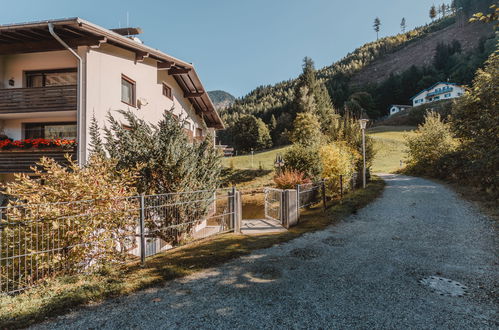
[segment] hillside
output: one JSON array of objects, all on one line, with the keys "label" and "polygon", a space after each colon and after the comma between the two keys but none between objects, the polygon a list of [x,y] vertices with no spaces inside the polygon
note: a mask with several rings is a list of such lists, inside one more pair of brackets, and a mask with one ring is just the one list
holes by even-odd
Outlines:
[{"label": "hillside", "polygon": [[[493,32],[493,26],[484,24],[471,24],[467,21],[473,13],[486,7],[493,0],[456,0],[457,13],[438,19],[431,23],[404,33],[379,39],[361,46],[337,62],[316,71],[316,77],[323,83],[336,110],[341,114],[346,111],[355,116],[359,116],[363,113],[373,120],[387,116],[389,104],[406,104],[415,93],[439,81],[451,81],[465,86],[471,83],[477,69],[483,66],[484,62],[495,49],[498,39]],[[238,99],[222,113],[222,117],[229,129],[219,135],[224,144],[234,145],[231,130],[242,115],[252,115],[262,119],[269,129],[274,147],[288,143],[287,132],[291,131],[296,114],[295,99],[295,89],[298,77],[272,85],[259,86],[243,97]]]},{"label": "hillside", "polygon": [[208,93],[217,110],[224,109],[229,107],[233,105],[236,99],[234,96],[227,92],[220,90],[216,90],[214,91],[209,91]]},{"label": "hillside", "polygon": [[418,67],[422,67],[431,65],[435,54],[435,50],[438,44],[456,40],[461,44],[463,52],[469,52],[477,48],[481,38],[488,38],[493,32],[489,25],[481,24],[467,24],[455,23],[443,29],[430,33],[422,39],[414,41],[401,49],[385,56],[380,57],[359,71],[358,73],[354,74],[350,82],[350,86],[357,86],[372,83],[380,83],[391,74],[400,74],[408,69],[413,65]]}]

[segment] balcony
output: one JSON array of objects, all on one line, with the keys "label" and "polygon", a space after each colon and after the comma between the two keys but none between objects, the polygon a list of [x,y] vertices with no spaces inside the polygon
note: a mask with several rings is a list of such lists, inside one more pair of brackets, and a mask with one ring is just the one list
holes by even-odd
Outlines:
[{"label": "balcony", "polygon": [[53,150],[38,150],[6,151],[4,150],[0,151],[0,174],[13,173],[27,173],[31,172],[30,167],[34,166],[40,159],[42,157],[52,158],[62,165],[67,165],[67,162],[64,156],[67,154],[71,155],[72,159],[76,160],[76,152],[73,150],[68,151],[55,149]]},{"label": "balcony", "polygon": [[0,89],[0,114],[24,113],[56,111],[67,111],[76,110],[77,104],[77,85],[66,85],[64,86],[36,87],[37,88],[22,88]]},{"label": "balcony", "polygon": [[453,91],[453,88],[451,87],[447,87],[443,88],[427,94],[427,98],[438,95],[445,93],[449,93]]}]

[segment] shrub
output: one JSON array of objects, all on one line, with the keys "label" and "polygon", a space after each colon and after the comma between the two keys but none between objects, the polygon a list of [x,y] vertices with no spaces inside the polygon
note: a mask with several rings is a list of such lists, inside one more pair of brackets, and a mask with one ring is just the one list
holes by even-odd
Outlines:
[{"label": "shrub", "polygon": [[284,170],[294,170],[303,173],[307,177],[311,179],[315,179],[319,178],[322,172],[322,165],[320,160],[319,151],[317,146],[311,146],[309,147],[297,144],[294,144],[288,149],[284,155]]},{"label": "shrub", "polygon": [[[162,120],[156,125],[151,125],[138,117],[130,111],[118,111],[124,117],[127,127],[111,115],[108,115],[109,127],[105,128],[105,137],[104,148],[112,158],[117,159],[117,168],[122,169],[133,168],[140,165],[140,179],[137,183],[138,191],[150,194],[160,194],[176,192],[204,190],[216,190],[222,168],[221,161],[221,152],[213,147],[211,138],[207,137],[203,143],[190,143],[187,136],[183,130],[183,122],[180,122],[168,112],[164,113]],[[99,135],[94,139],[100,139]]]},{"label": "shrub", "polygon": [[276,184],[277,188],[282,189],[293,189],[299,184],[306,184],[311,182],[310,178],[305,177],[304,173],[294,170],[285,170],[279,174],[274,177],[274,181]]},{"label": "shrub", "polygon": [[455,105],[452,115],[452,127],[456,135],[462,142],[459,151],[463,154],[464,160],[461,165],[465,170],[461,178],[468,180],[473,184],[486,190],[491,194],[499,194],[499,175],[497,169],[499,162],[499,51],[497,51],[489,57],[483,70],[478,70],[472,87]]},{"label": "shrub", "polygon": [[[218,187],[222,168],[221,159],[221,151],[215,148],[212,143],[213,139],[208,137],[201,143],[191,143],[184,131],[184,122],[178,120],[165,110],[162,120],[156,125],[149,124],[129,111],[120,111],[127,123],[127,129],[111,115],[108,116],[109,126],[105,129],[106,137],[103,147],[111,157],[117,160],[117,168],[122,169],[133,168],[139,166],[140,179],[137,183],[137,189],[141,192],[148,194],[163,194],[164,197],[156,197],[168,206],[169,212],[162,212],[157,208],[149,208],[145,215],[152,220],[146,222],[147,229],[151,232],[151,236],[159,237],[172,245],[179,243],[190,233],[195,224],[193,219],[199,219],[208,212],[210,205],[209,198]],[[165,193],[203,191],[195,194],[172,194],[165,197]],[[178,230],[163,230],[170,226],[175,226]],[[192,204],[193,196],[197,196],[193,199],[199,201]]]},{"label": "shrub", "polygon": [[[24,286],[58,272],[87,269],[123,261],[125,248],[133,248],[129,238],[135,234],[137,214],[129,214],[138,207],[127,197],[137,194],[134,185],[136,178],[136,171],[130,170],[115,171],[116,161],[107,160],[99,156],[93,156],[86,167],[80,168],[67,156],[69,167],[63,167],[52,159],[42,157],[33,176],[16,173],[14,181],[4,184],[5,193],[10,197],[9,208],[5,209],[0,224],[6,224],[6,218],[10,224],[0,231],[0,252],[13,251],[17,253],[31,251],[31,255],[14,259],[9,264],[0,264],[0,274],[10,271],[10,278],[17,278],[21,280],[11,285]],[[25,266],[37,264],[37,271],[33,272]],[[58,247],[62,248],[49,253],[42,251]]]},{"label": "shrub", "polygon": [[417,173],[432,175],[436,174],[435,172],[436,165],[440,158],[454,151],[457,147],[457,143],[452,134],[450,124],[442,122],[440,114],[433,112],[429,112],[425,117],[425,122],[415,131],[415,135],[410,137],[406,137],[406,144],[408,148],[408,166]]},{"label": "shrub", "polygon": [[[361,159],[360,153],[343,142],[336,142],[323,146],[320,150],[320,156],[323,170],[322,173],[322,177],[327,180],[327,191],[330,196],[338,194],[340,186],[339,178],[342,174],[344,182],[348,182],[356,171],[356,166],[358,159]],[[344,185],[345,189],[348,185]]]}]

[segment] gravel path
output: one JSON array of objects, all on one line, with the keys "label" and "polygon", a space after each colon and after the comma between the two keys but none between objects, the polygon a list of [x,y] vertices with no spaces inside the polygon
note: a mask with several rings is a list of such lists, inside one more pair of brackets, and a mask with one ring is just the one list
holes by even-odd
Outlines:
[{"label": "gravel path", "polygon": [[[305,235],[288,243],[261,250],[220,267],[167,283],[164,287],[152,289],[84,308],[37,326],[44,329],[135,328],[143,329],[162,328],[355,328],[479,329],[499,328],[498,307],[498,270],[497,242],[494,238],[491,221],[444,186],[423,179],[396,175],[382,175],[388,184],[382,197],[340,224],[319,232]],[[437,283],[443,290],[451,288],[458,295],[463,288],[445,280],[430,277],[440,277],[456,281],[467,287],[464,297],[441,295],[419,281],[424,278]]]}]

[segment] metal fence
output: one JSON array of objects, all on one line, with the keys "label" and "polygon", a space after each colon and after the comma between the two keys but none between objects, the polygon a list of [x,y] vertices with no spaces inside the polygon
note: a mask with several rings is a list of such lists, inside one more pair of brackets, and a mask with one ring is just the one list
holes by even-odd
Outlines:
[{"label": "metal fence", "polygon": [[279,189],[271,188],[264,188],[264,210],[265,218],[275,220],[281,222],[282,218],[283,190]]},{"label": "metal fence", "polygon": [[298,196],[297,201],[297,206],[298,210],[301,208],[306,208],[323,201],[324,197],[325,182],[324,180],[318,182],[305,184],[301,184],[296,186],[297,196]]},{"label": "metal fence", "polygon": [[89,271],[95,266],[103,263],[123,263],[141,258],[142,263],[146,257],[190,241],[233,230],[235,219],[235,188],[215,191],[201,191],[155,195],[147,195],[101,200],[92,200],[43,204],[0,207],[0,293],[16,293],[36,285],[42,280],[52,277]]}]

